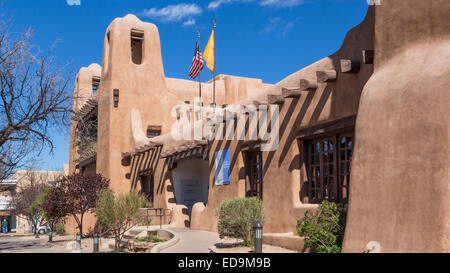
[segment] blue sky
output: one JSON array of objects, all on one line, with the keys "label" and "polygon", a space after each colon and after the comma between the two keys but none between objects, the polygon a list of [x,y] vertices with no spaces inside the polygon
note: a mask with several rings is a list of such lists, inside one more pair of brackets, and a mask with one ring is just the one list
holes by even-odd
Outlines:
[{"label": "blue sky", "polygon": [[[11,28],[15,33],[30,26],[35,32],[34,43],[44,50],[48,49],[57,39],[59,42],[54,52],[60,62],[70,64],[70,68],[75,74],[81,66],[87,66],[92,63],[101,63],[104,36],[106,28],[113,19],[131,13],[136,14],[141,20],[154,23],[158,26],[160,35],[163,61],[166,77],[187,79],[196,39],[196,29],[200,28],[202,33],[201,46],[203,51],[211,32],[213,18],[218,18],[216,33],[216,69],[218,74],[227,74],[258,78],[268,83],[276,83],[292,73],[336,51],[341,45],[347,31],[361,22],[365,16],[368,6],[366,0],[206,0],[202,1],[128,0],[0,0],[3,4],[0,8],[0,14],[7,19],[11,19]],[[68,132],[55,132],[54,136],[56,148],[54,155],[42,154],[42,168],[51,169],[58,168],[68,161]],[[202,79],[209,80],[213,75],[205,68],[202,73]]]}]

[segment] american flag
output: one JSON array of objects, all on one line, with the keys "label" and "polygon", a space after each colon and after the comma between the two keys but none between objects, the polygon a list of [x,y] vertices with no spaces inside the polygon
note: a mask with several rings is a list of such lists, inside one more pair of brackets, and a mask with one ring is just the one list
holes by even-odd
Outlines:
[{"label": "american flag", "polygon": [[198,39],[194,53],[193,61],[191,67],[189,74],[189,78],[190,77],[193,79],[195,79],[203,68],[204,67],[204,63],[202,54],[200,51],[200,44]]}]

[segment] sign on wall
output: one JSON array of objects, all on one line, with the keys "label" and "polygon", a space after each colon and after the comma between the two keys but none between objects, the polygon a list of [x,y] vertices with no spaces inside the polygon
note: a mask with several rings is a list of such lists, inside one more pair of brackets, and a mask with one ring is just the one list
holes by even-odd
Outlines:
[{"label": "sign on wall", "polygon": [[230,184],[230,149],[224,149],[226,150],[222,150],[215,153],[215,185],[219,186],[223,185],[227,185]]}]

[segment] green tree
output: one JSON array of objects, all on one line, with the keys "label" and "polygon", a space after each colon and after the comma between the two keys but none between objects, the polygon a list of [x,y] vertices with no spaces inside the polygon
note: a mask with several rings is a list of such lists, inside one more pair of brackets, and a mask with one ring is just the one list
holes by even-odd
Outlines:
[{"label": "green tree", "polygon": [[215,212],[218,217],[218,231],[221,238],[225,236],[241,239],[244,241],[244,245],[250,246],[254,244],[254,227],[256,223],[264,223],[263,202],[257,197],[252,197],[250,198],[234,198],[223,200]]},{"label": "green tree", "polygon": [[144,217],[140,212],[140,208],[148,208],[152,206],[148,201],[146,197],[140,193],[134,191],[116,196],[114,194],[111,190],[107,189],[102,192],[98,201],[96,212],[97,220],[101,226],[112,233],[115,239],[115,251],[121,251],[121,242],[124,234],[129,230],[136,225],[143,224],[145,221]]},{"label": "green tree", "polygon": [[306,248],[309,248],[310,253],[340,253],[345,230],[346,216],[346,211],[343,207],[339,207],[335,204],[324,200],[317,211],[306,211],[304,217],[300,220],[298,220],[297,227],[297,231],[300,236],[304,237],[304,244]]},{"label": "green tree", "polygon": [[49,189],[50,188],[44,188],[42,191],[26,210],[27,212],[27,216],[28,214],[31,220],[32,218],[32,223],[35,233],[35,237],[39,237],[37,230],[38,226],[42,224],[45,220],[44,215],[44,213],[41,206],[45,200],[46,194],[48,193]]}]

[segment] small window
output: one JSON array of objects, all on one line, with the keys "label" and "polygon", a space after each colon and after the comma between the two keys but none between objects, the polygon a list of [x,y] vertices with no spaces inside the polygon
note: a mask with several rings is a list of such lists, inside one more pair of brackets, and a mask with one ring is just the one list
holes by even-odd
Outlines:
[{"label": "small window", "polygon": [[148,138],[152,138],[158,136],[162,135],[161,134],[161,126],[149,126],[147,130],[147,136]]},{"label": "small window", "polygon": [[100,84],[100,78],[98,77],[93,77],[92,80],[92,84],[93,94],[97,94],[96,93]]},{"label": "small window", "polygon": [[143,48],[144,36],[144,32],[139,30],[131,30],[131,56],[133,63],[138,64],[142,64],[143,56]]},{"label": "small window", "polygon": [[245,161],[246,183],[246,197],[259,197],[262,201],[263,197],[263,167],[262,152],[258,151],[252,151],[250,152],[245,152],[245,156],[246,160]]}]

